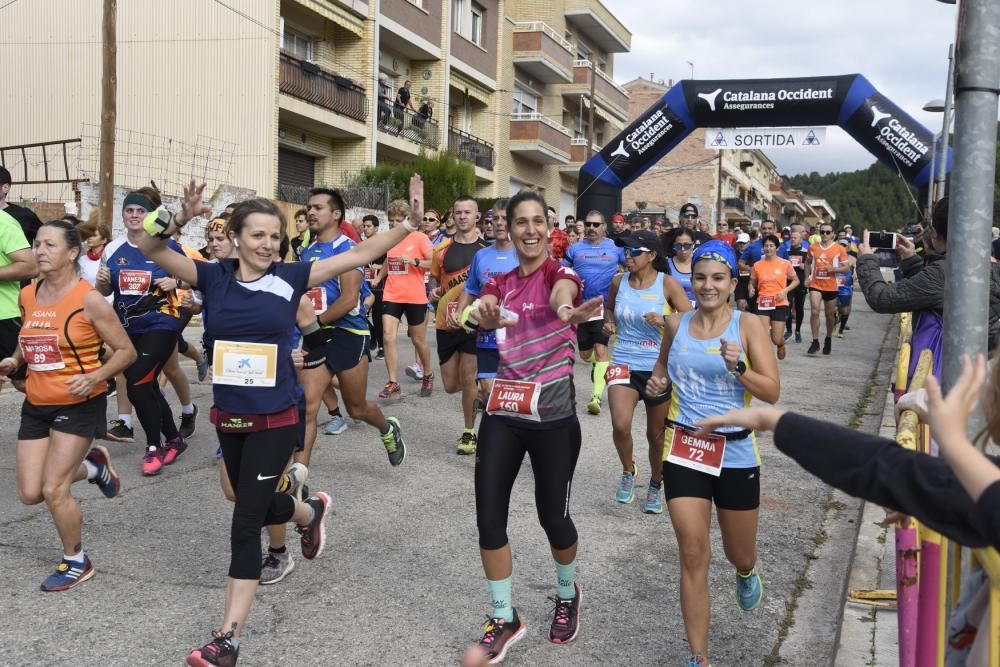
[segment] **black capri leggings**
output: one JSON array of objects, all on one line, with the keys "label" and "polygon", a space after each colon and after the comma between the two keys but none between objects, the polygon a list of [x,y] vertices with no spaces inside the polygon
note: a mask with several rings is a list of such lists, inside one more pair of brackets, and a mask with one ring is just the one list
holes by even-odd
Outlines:
[{"label": "black capri leggings", "polygon": [[127,395],[135,410],[139,421],[146,435],[148,446],[160,446],[160,433],[169,441],[179,436],[170,407],[160,389],[158,379],[164,365],[173,353],[177,340],[177,332],[162,330],[129,336],[137,352],[137,359],[124,371],[127,387]]},{"label": "black capri leggings", "polygon": [[[801,285],[787,295],[791,306],[790,311],[794,312],[794,326],[796,331],[800,331],[802,326],[804,315],[804,305],[807,299],[807,289]],[[793,327],[792,319],[790,316],[786,321],[786,331],[792,331]]]},{"label": "black capri leggings", "polygon": [[475,471],[475,495],[480,548],[487,550],[499,549],[508,543],[507,525],[511,492],[526,451],[530,458],[535,480],[535,500],[539,521],[554,549],[567,549],[578,541],[577,531],[568,511],[572,480],[581,447],[581,430],[576,417],[559,422],[559,429],[522,428],[510,418],[484,415],[480,424]]},{"label": "black capri leggings", "polygon": [[276,493],[277,484],[290,459],[297,440],[297,425],[291,425],[250,433],[224,433],[217,430],[227,473],[236,496],[231,525],[231,554],[229,577],[236,579],[255,580],[260,579],[262,559],[260,535],[262,526],[288,523],[294,512],[294,501],[290,495]]},{"label": "black capri leggings", "polygon": [[370,331],[372,340],[375,348],[381,349],[383,345],[382,305],[383,289],[373,289],[373,294],[375,298],[371,312]]}]

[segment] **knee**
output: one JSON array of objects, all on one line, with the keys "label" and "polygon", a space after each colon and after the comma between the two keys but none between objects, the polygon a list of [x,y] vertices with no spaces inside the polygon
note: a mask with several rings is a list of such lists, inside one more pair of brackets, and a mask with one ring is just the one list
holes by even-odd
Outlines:
[{"label": "knee", "polygon": [[45,499],[42,489],[36,484],[33,484],[29,486],[18,486],[18,496],[21,503],[28,506],[40,504]]},{"label": "knee", "polygon": [[540,523],[547,536],[549,542],[552,548],[559,550],[566,549],[576,544],[578,538],[576,529],[572,519],[567,515],[544,515],[540,513],[539,518]]},{"label": "knee", "polygon": [[345,400],[345,405],[348,415],[353,418],[359,418],[367,412],[368,403],[367,400],[357,401],[350,401]]},{"label": "knee", "polygon": [[479,519],[477,523],[479,535],[479,545],[482,550],[494,550],[502,548],[508,544],[508,537],[506,531],[506,523],[492,522],[483,519]]},{"label": "knee", "polygon": [[617,419],[613,417],[612,420],[613,438],[618,439],[627,438],[631,433],[631,424],[629,420],[625,419]]},{"label": "knee", "polygon": [[69,494],[69,485],[63,483],[58,481],[51,481],[47,480],[43,482],[41,492],[45,501],[49,503],[63,501]]},{"label": "knee", "polygon": [[697,539],[699,540],[691,540],[679,545],[679,553],[682,570],[693,572],[707,571],[711,557],[710,545],[707,540]]}]

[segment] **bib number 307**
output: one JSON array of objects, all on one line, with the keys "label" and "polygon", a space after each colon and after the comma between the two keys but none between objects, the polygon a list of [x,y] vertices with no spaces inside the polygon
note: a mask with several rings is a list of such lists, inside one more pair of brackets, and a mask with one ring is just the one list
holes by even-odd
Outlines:
[{"label": "bib number 307", "polygon": [[722,464],[724,455],[726,441],[724,436],[715,434],[699,435],[692,431],[681,427],[675,426],[668,456],[666,460],[672,463],[710,474],[717,477],[721,475]]}]

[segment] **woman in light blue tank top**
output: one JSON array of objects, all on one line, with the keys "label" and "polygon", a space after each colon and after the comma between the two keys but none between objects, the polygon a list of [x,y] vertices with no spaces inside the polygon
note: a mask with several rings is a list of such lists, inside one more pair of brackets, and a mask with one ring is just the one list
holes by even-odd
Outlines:
[{"label": "woman in light blue tank top", "polygon": [[691,304],[692,309],[697,307],[695,298],[692,289],[692,259],[695,246],[695,240],[692,232],[685,228],[680,228],[674,235],[672,241],[672,247],[668,249],[671,255],[667,260],[669,267],[669,272],[682,286]]},{"label": "woman in light blue tank top", "polygon": [[672,391],[668,418],[672,426],[666,432],[663,480],[668,509],[679,546],[682,589],[681,604],[690,651],[689,667],[708,666],[710,534],[712,503],[716,506],[726,556],[736,569],[738,605],[748,613],[759,606],[764,591],[756,569],[756,538],[760,489],[760,460],[752,432],[731,426],[706,434],[698,434],[698,420],[749,405],[751,397],[770,403],[778,401],[780,388],[777,364],[768,333],[756,317],[743,317],[728,304],[738,279],[736,256],[726,242],[711,240],[695,250],[692,261],[692,288],[698,307],[695,311],[670,317],[665,328],[663,343],[647,389],[650,394]]},{"label": "woman in light blue tank top", "polygon": [[611,409],[614,443],[623,468],[615,496],[618,503],[632,503],[639,471],[633,459],[632,423],[637,401],[643,400],[646,410],[646,426],[651,472],[643,513],[662,514],[662,504],[660,499],[664,421],[667,415],[669,395],[649,397],[644,389],[658,357],[665,316],[673,312],[690,310],[690,304],[684,290],[676,280],[662,272],[664,268],[662,249],[654,231],[641,230],[615,239],[616,244],[625,247],[625,265],[628,273],[615,276],[610,287],[605,317],[605,333],[616,336],[608,374],[608,398]]}]

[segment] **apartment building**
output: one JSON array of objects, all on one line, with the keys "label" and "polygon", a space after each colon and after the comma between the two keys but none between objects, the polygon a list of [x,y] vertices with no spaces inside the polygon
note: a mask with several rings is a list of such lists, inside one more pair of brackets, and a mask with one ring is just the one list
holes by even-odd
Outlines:
[{"label": "apartment building", "polygon": [[[628,118],[628,93],[614,82],[614,55],[630,50],[631,33],[597,0],[242,0],[236,13],[219,2],[134,0],[119,4],[117,184],[142,185],[151,177],[168,190],[176,187],[186,173],[255,190],[264,196],[293,201],[314,184],[342,185],[366,165],[407,162],[422,153],[450,152],[474,167],[477,197],[504,197],[525,187],[537,189],[563,213],[574,213],[577,173],[588,156],[623,127]],[[95,178],[93,145],[100,114],[100,17],[75,0],[52,0],[44,10],[33,3],[18,3],[6,10],[5,23],[10,33],[38,36],[39,46],[13,52],[7,67],[16,107],[38,111],[18,115],[0,129],[0,147],[83,137],[77,178]],[[52,198],[51,187],[36,184],[15,190],[15,196],[32,199]],[[410,101],[406,108],[395,105],[397,94],[408,80]],[[30,163],[14,153],[3,154],[6,161]],[[36,173],[15,175],[15,180],[41,180]],[[165,165],[142,158],[157,152]]]},{"label": "apartment building", "polygon": [[[773,198],[772,183],[780,183],[781,179],[773,163],[761,150],[747,150],[709,149],[705,147],[705,128],[698,128],[623,191],[623,208],[627,211],[643,210],[648,215],[665,215],[676,219],[676,210],[689,201],[697,204],[702,218],[714,222],[722,218],[739,225],[754,220],[778,218],[771,210]],[[673,83],[651,79],[636,79],[624,84],[629,100],[629,121],[634,120],[665,93]]]}]

